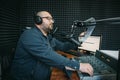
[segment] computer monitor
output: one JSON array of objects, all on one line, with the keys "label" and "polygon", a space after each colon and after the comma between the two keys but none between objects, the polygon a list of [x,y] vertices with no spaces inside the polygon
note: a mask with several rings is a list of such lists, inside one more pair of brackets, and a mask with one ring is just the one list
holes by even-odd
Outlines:
[{"label": "computer monitor", "polygon": [[85,50],[88,51],[95,52],[97,52],[95,51],[100,49],[101,39],[102,41],[102,36],[100,35],[93,35],[89,37],[81,44],[81,46],[77,48],[79,49]]},{"label": "computer monitor", "polygon": [[119,70],[120,66],[120,48],[119,50],[119,54],[118,58],[119,56],[118,61],[117,73],[117,80],[120,80],[120,68]]}]

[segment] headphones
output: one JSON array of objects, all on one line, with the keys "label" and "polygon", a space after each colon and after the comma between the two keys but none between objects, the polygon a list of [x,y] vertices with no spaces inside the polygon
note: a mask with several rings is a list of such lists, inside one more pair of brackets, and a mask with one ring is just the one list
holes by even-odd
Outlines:
[{"label": "headphones", "polygon": [[42,24],[42,18],[40,16],[39,17],[35,11],[34,16],[34,20],[35,24],[39,25]]}]

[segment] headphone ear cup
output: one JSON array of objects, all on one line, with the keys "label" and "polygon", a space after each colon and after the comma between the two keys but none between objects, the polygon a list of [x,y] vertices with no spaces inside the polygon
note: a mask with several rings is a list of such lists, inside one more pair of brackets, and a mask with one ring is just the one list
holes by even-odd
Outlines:
[{"label": "headphone ear cup", "polygon": [[42,18],[39,16],[34,16],[34,22],[39,25],[40,24],[42,24]]}]

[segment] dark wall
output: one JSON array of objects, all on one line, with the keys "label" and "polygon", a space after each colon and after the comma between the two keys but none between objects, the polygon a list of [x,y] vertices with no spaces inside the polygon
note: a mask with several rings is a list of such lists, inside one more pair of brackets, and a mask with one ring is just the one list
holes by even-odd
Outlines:
[{"label": "dark wall", "polygon": [[[90,0],[92,1],[86,0],[24,0],[22,6],[21,4],[20,21],[20,26],[23,28],[29,26],[33,26],[33,14],[35,11],[39,11],[44,10],[50,11],[55,19],[54,27],[59,27],[60,32],[61,31],[70,32],[71,25],[72,25],[74,20],[85,20],[91,17],[94,17],[96,20],[110,18],[115,17],[119,17],[120,11],[120,1],[118,0]],[[96,27],[93,33],[93,34],[98,35],[102,35],[102,44],[101,49],[103,49],[116,50],[120,48],[120,39],[118,35],[119,33],[120,35],[120,24],[113,24],[110,22],[104,22],[102,23],[97,23]],[[76,33],[76,37],[82,30],[83,32],[83,28],[77,28]],[[60,39],[61,39],[61,37],[57,37]],[[59,35],[59,32],[58,33]]]},{"label": "dark wall", "polygon": [[20,33],[19,18],[19,12],[20,14],[19,10],[20,12],[19,3],[17,0],[13,2],[5,0],[1,0],[0,3],[0,54],[4,54],[3,55],[10,52],[12,49],[13,48],[16,46],[16,43],[18,39]]},{"label": "dark wall", "polygon": [[20,9],[20,1],[16,0],[17,1],[2,0],[0,2],[0,54],[4,55],[10,53],[8,52],[12,51],[12,49],[16,47],[16,44],[20,34],[20,28],[19,23],[20,15],[19,17]]},{"label": "dark wall", "polygon": [[19,25],[19,21],[20,17],[19,15],[20,11],[20,1],[16,0],[17,1],[4,0],[0,0],[0,80],[1,80],[2,77],[2,80],[10,80],[10,78],[8,77],[10,65],[13,57],[14,55],[14,50],[16,46],[16,44],[18,40],[20,33],[21,29]]}]

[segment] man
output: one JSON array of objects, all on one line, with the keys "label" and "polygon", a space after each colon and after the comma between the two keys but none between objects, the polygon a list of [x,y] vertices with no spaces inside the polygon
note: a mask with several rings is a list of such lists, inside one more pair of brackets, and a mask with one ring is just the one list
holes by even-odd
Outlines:
[{"label": "man", "polygon": [[32,28],[32,29],[24,31],[19,40],[18,43],[15,54],[11,70],[11,73],[14,80],[49,80],[50,78],[51,68],[53,67],[57,67],[63,70],[66,68],[67,69],[76,70],[87,73],[91,75],[93,75],[93,69],[91,65],[87,63],[78,63],[80,62],[70,60],[56,53],[54,50],[55,49],[63,50],[65,48],[65,44],[55,39],[50,36],[49,37],[49,32],[53,29],[53,25],[54,21],[50,13],[46,11],[41,11],[37,13],[35,17],[35,27]]}]

